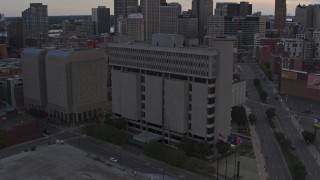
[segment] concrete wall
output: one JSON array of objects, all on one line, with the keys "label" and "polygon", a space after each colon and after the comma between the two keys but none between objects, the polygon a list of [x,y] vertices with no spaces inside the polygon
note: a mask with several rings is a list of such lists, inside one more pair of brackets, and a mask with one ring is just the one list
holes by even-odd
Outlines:
[{"label": "concrete wall", "polygon": [[246,100],[246,81],[242,81],[234,83],[232,85],[232,96],[233,94],[232,103],[232,107],[235,106],[240,106],[244,104]]},{"label": "concrete wall", "polygon": [[121,114],[123,118],[124,117],[129,119],[136,120],[140,119],[140,94],[140,82],[139,75],[131,73],[124,73],[119,71],[113,70],[112,71],[112,95],[113,99],[112,101],[113,113]]},{"label": "concrete wall", "polygon": [[29,48],[27,48],[23,51],[22,56],[22,67],[24,82],[24,92],[25,104],[26,104],[30,103],[38,106],[45,107],[47,104],[46,84],[45,61],[45,57],[46,53],[45,50],[39,49]]},{"label": "concrete wall", "polygon": [[161,125],[162,125],[162,95],[163,91],[162,90],[162,86],[163,82],[161,77],[150,76],[146,75],[148,76],[145,76],[145,112],[146,114],[145,118],[147,122],[150,122],[154,124]]},{"label": "concrete wall", "polygon": [[215,98],[216,96],[215,120],[216,118],[215,124],[216,122],[215,129],[215,140],[217,140],[219,133],[225,136],[229,135],[231,128],[231,122],[232,88],[232,82],[233,60],[233,54],[231,53],[234,45],[230,42],[221,42],[218,44],[214,44],[214,47],[218,49],[220,56],[220,61],[218,61],[217,68],[218,72],[217,73],[216,91]]},{"label": "concrete wall", "polygon": [[207,85],[205,84],[196,83],[192,83],[192,98],[191,125],[191,134],[199,136],[204,137],[206,136],[207,128],[207,110],[208,94]]},{"label": "concrete wall", "polygon": [[187,126],[188,122],[187,117],[187,108],[188,103],[187,92],[188,87],[186,82],[171,80],[166,79],[165,82],[165,97],[164,95],[165,103],[165,112],[164,116],[165,122],[165,128],[180,133],[186,133],[187,131]]}]

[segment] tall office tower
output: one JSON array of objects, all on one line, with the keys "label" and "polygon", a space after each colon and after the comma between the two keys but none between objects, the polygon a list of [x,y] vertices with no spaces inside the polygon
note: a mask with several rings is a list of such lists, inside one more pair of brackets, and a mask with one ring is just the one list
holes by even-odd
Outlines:
[{"label": "tall office tower", "polygon": [[295,21],[299,23],[301,25],[305,27],[307,27],[307,6],[303,5],[300,5],[300,4],[296,7],[295,12]]},{"label": "tall office tower", "polygon": [[122,35],[128,36],[129,38],[130,39],[134,41],[144,41],[144,22],[143,15],[139,13],[135,13],[137,14],[131,14],[126,18],[121,18],[123,17],[118,18],[118,22],[117,24],[119,25],[118,29],[119,34]]},{"label": "tall office tower", "polygon": [[184,38],[187,39],[197,39],[198,37],[198,26],[197,28],[198,22],[198,18],[193,17],[191,14],[183,14],[179,16],[178,21],[178,34],[183,35]]},{"label": "tall office tower", "polygon": [[194,15],[197,19],[198,17],[198,25],[199,39],[202,41],[207,32],[207,24],[208,16],[213,15],[213,0],[193,0],[192,3],[192,15]]},{"label": "tall office tower", "polygon": [[140,4],[141,12],[142,13],[145,20],[145,39],[147,42],[151,42],[152,34],[159,33],[160,31],[160,4],[159,0],[141,0]]},{"label": "tall office tower", "polygon": [[73,49],[61,51],[61,50],[49,50],[46,57],[46,68],[47,91],[48,103],[47,110],[50,117],[70,122],[96,118],[104,114],[107,109],[107,68],[106,55],[102,49],[85,49]]},{"label": "tall office tower", "polygon": [[314,5],[308,5],[307,10],[307,22],[306,24],[307,28],[313,28],[314,18]]},{"label": "tall office tower", "polygon": [[33,109],[33,108],[45,110],[47,103],[47,89],[46,78],[45,63],[45,59],[47,52],[46,50],[31,48],[26,48],[22,53],[22,66],[24,87],[24,101],[26,109]]},{"label": "tall office tower", "polygon": [[239,10],[239,15],[242,16],[252,15],[252,4],[249,4],[249,2],[242,1],[241,3],[240,1]]},{"label": "tall office tower", "polygon": [[214,14],[217,16],[239,16],[239,4],[230,2],[218,2],[217,1],[216,6]]},{"label": "tall office tower", "polygon": [[20,49],[24,47],[24,43],[23,28],[22,20],[21,19],[19,20],[12,21],[8,24],[7,28],[7,32],[8,42],[9,45],[15,48]]},{"label": "tall office tower", "polygon": [[5,30],[6,28],[6,20],[4,14],[1,14],[0,12],[0,34],[1,36],[1,32]]},{"label": "tall office tower", "polygon": [[286,4],[286,0],[275,0],[275,20],[274,29],[276,29],[283,30],[286,26],[286,15],[287,11]]},{"label": "tall office tower", "polygon": [[110,8],[106,8],[106,6],[98,6],[98,8],[92,8],[92,21],[96,22],[95,23],[95,34],[98,35],[105,33],[110,33]]},{"label": "tall office tower", "polygon": [[[117,23],[117,19],[121,16],[125,18],[131,13],[137,13],[138,5],[138,0],[114,0],[114,7],[115,23],[116,21]],[[115,32],[118,32],[117,27],[116,22],[115,24]]]},{"label": "tall office tower", "polygon": [[169,34],[177,34],[178,32],[178,17],[181,13],[181,5],[177,3],[170,4],[164,3],[160,5],[160,33]]},{"label": "tall office tower", "polygon": [[320,30],[320,4],[314,4],[314,12],[313,19],[314,17],[313,22],[313,28],[317,30]]},{"label": "tall office tower", "polygon": [[232,89],[233,50],[232,43],[225,42],[214,44],[212,48],[193,47],[191,48],[178,48],[183,46],[183,38],[179,35],[153,34],[152,45],[148,44],[110,43],[109,46],[110,50],[109,59],[112,77],[112,111],[115,116],[125,118],[128,122],[128,129],[132,132],[148,132],[162,136],[165,143],[172,144],[177,144],[186,136],[193,139],[205,141],[212,145],[218,140],[219,134],[226,136],[230,133]]},{"label": "tall office tower", "polygon": [[23,28],[26,46],[37,46],[44,42],[46,42],[48,38],[48,14],[47,5],[42,5],[42,3],[30,3],[30,7],[22,12],[22,16]]}]

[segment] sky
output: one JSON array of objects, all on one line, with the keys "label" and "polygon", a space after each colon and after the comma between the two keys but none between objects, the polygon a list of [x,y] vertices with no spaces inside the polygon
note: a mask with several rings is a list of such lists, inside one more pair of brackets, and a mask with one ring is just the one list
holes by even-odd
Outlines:
[{"label": "sky", "polygon": [[[58,15],[91,15],[91,8],[99,6],[108,6],[111,10],[111,14],[113,14],[113,0],[37,0],[39,1],[31,0],[1,0],[0,5],[0,13],[5,15],[7,17],[14,17],[21,16],[21,12],[29,7],[29,3],[35,2],[40,3],[44,3],[42,4],[48,5],[48,10],[49,16]],[[274,0],[241,0],[243,1],[247,1],[253,4],[253,12],[261,11],[265,15],[270,15],[274,14]],[[319,0],[287,0],[288,15],[294,15],[295,8],[299,3],[304,4],[311,4],[320,3]],[[167,0],[167,2],[179,2],[182,6],[183,10],[191,9],[191,0]],[[240,2],[240,0],[214,0],[214,8],[215,6],[215,2]]]}]

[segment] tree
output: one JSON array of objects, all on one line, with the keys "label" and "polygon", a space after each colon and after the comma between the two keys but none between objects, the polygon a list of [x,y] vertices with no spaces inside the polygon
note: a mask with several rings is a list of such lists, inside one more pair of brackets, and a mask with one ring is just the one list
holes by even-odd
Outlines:
[{"label": "tree", "polygon": [[255,115],[254,114],[250,114],[248,118],[249,118],[250,123],[253,125],[256,121],[257,120]]},{"label": "tree", "polygon": [[226,155],[228,152],[231,146],[230,145],[230,144],[221,140],[218,140],[216,144],[216,148],[218,149],[218,153],[224,155]]},{"label": "tree", "polygon": [[275,108],[270,108],[266,110],[266,114],[268,119],[270,120],[274,118],[273,117],[277,114],[275,114]]},{"label": "tree", "polygon": [[304,139],[307,143],[313,143],[314,142],[316,138],[314,134],[311,132],[307,131],[303,131],[302,134],[302,135]]},{"label": "tree", "polygon": [[254,79],[254,85],[258,87],[260,86],[260,80],[258,79]]}]

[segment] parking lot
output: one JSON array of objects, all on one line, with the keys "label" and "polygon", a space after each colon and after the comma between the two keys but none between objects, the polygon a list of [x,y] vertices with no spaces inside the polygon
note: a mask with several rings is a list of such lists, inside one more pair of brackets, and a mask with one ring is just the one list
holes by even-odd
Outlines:
[{"label": "parking lot", "polygon": [[96,180],[139,179],[146,179],[148,178],[141,175],[133,176],[129,173],[112,166],[105,164],[103,160],[89,156],[85,153],[68,145],[56,144],[42,147],[33,151],[23,152],[19,154],[5,158],[0,160],[0,169],[1,179],[20,180],[20,179],[31,180],[53,180],[57,179],[62,180]]}]

